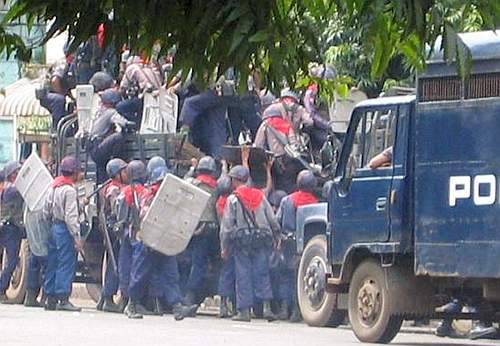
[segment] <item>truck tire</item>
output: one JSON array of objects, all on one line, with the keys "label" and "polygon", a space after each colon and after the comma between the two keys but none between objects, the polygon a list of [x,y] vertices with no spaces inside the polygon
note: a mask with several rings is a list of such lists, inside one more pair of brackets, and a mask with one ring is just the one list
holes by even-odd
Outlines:
[{"label": "truck tire", "polygon": [[[19,261],[13,274],[11,279],[10,284],[6,291],[6,295],[9,302],[15,304],[19,304],[23,303],[25,295],[27,284],[28,267],[29,253],[28,241],[24,238],[21,242],[19,253]],[[1,269],[3,270],[5,264],[2,259],[2,261]],[[6,258],[5,251],[4,249],[2,258]]]},{"label": "truck tire", "polygon": [[303,252],[301,257],[297,279],[297,292],[298,302],[304,321],[310,326],[323,327],[325,326],[336,327],[344,322],[346,315],[345,311],[336,309],[337,303],[337,294],[326,292],[326,275],[329,270],[326,257],[327,243],[325,235],[318,235],[309,240]]},{"label": "truck tire", "polygon": [[[349,319],[353,330],[357,338],[362,342],[375,343],[388,343],[396,336],[400,329],[403,321],[403,317],[393,314],[392,304],[389,292],[386,286],[386,277],[381,265],[374,260],[370,259],[363,262],[357,267],[350,282],[348,304]],[[390,293],[394,294],[394,290]]]}]

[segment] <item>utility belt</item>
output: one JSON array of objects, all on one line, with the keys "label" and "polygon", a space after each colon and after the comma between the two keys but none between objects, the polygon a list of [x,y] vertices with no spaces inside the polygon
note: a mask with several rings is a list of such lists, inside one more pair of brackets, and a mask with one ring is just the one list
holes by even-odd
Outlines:
[{"label": "utility belt", "polygon": [[268,249],[272,248],[272,243],[273,239],[272,234],[269,230],[252,228],[241,228],[232,233],[230,238],[233,245],[237,250],[246,250],[246,251],[262,249]]}]

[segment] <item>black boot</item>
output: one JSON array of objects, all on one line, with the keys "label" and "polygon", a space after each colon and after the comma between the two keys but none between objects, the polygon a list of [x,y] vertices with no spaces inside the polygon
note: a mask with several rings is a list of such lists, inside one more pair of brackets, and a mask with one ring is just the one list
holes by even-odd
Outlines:
[{"label": "black boot", "polygon": [[103,311],[104,299],[103,295],[101,294],[98,303],[97,301],[96,309],[99,311]]},{"label": "black boot", "polygon": [[162,316],[163,314],[163,310],[161,302],[159,298],[154,298],[153,303],[153,314],[156,316]]},{"label": "black boot", "polygon": [[74,306],[69,300],[68,298],[64,298],[60,300],[56,307],[56,310],[60,311],[79,312],[81,311],[81,308],[79,307]]},{"label": "black boot", "polygon": [[182,320],[187,317],[196,317],[196,313],[198,306],[196,305],[182,305],[181,303],[177,303],[172,306],[172,310],[174,317],[175,320],[178,321]]},{"label": "black boot", "polygon": [[237,314],[231,319],[234,321],[247,322],[251,322],[250,309],[248,308],[245,309],[241,309],[237,310]]},{"label": "black boot", "polygon": [[443,319],[445,320],[441,321],[437,328],[436,327],[435,335],[439,337],[448,337],[453,336],[454,332],[452,325],[452,320],[448,319]]},{"label": "black boot", "polygon": [[45,304],[44,309],[48,311],[55,311],[57,306],[57,298],[53,296],[47,296]]},{"label": "black boot", "polygon": [[288,302],[285,300],[284,299],[281,303],[279,312],[277,318],[278,316],[278,319],[283,321],[288,320],[289,314],[289,309]]},{"label": "black boot", "polygon": [[191,305],[195,304],[195,295],[192,291],[188,291],[183,300],[183,304],[187,305]]},{"label": "black boot", "polygon": [[2,304],[7,302],[8,300],[7,296],[6,296],[5,292],[1,292],[0,295],[0,303],[2,303]]},{"label": "black boot", "polygon": [[102,310],[102,311],[106,312],[115,313],[121,313],[122,311],[120,306],[114,303],[113,298],[111,297],[107,297],[103,299]]},{"label": "black boot", "polygon": [[24,306],[27,307],[35,307],[40,308],[44,306],[37,301],[37,297],[38,295],[36,291],[32,290],[27,290],[24,302]]},{"label": "black boot", "polygon": [[125,313],[129,319],[142,319],[143,317],[143,315],[137,312],[136,307],[136,303],[131,300],[130,299],[127,306],[125,309]]},{"label": "black boot", "polygon": [[121,313],[124,313],[126,307],[127,307],[129,300],[129,298],[128,297],[124,297],[122,296],[117,304],[119,308]]},{"label": "black boot", "polygon": [[228,298],[226,297],[221,297],[219,314],[218,315],[219,318],[226,318],[230,317],[229,309],[228,304]]},{"label": "black boot", "polygon": [[135,306],[137,313],[141,314],[145,316],[153,316],[155,315],[153,311],[149,310],[143,305],[139,303],[136,303]]},{"label": "black boot", "polygon": [[290,322],[297,323],[302,321],[302,318],[300,310],[297,304],[295,304],[293,308],[292,313],[290,317]]},{"label": "black boot", "polygon": [[271,306],[271,302],[269,301],[264,301],[263,304],[263,318],[267,320],[269,322],[275,321],[276,319],[276,317],[273,312]]}]

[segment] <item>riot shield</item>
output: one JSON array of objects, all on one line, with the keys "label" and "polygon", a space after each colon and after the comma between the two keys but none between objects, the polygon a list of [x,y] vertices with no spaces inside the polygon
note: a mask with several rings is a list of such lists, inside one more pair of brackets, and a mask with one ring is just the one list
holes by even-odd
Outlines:
[{"label": "riot shield", "polygon": [[178,254],[185,250],[199,222],[201,216],[210,198],[210,194],[169,173],[163,181],[161,186],[151,205],[145,215],[138,233],[138,238],[143,241],[146,245],[159,252],[169,256],[173,256]]},{"label": "riot shield", "polygon": [[53,181],[53,178],[49,171],[36,152],[33,152],[23,164],[15,181],[15,186],[23,198],[30,211],[35,211],[43,209],[44,198]]}]

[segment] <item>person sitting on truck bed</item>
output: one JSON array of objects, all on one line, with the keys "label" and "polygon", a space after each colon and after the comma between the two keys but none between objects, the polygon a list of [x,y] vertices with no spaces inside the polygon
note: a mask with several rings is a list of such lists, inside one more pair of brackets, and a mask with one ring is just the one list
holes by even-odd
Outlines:
[{"label": "person sitting on truck bed", "polygon": [[289,308],[293,309],[290,320],[296,322],[300,320],[300,313],[298,307],[296,296],[296,275],[298,267],[298,262],[293,250],[293,246],[285,246],[295,243],[288,241],[294,239],[296,228],[296,214],[299,207],[320,202],[314,192],[317,184],[317,180],[313,173],[307,170],[302,170],[297,177],[297,191],[289,195],[282,200],[277,215],[278,222],[280,222],[281,228],[284,235],[285,241],[283,245],[283,252],[285,259],[286,267],[280,272],[279,285],[279,297],[281,301],[281,306],[279,316],[280,319],[285,320],[289,318]]},{"label": "person sitting on truck bed", "polygon": [[394,147],[390,146],[380,153],[378,154],[369,161],[368,166],[368,167],[372,169],[376,169],[381,167],[388,166],[392,165],[393,155],[393,148]]},{"label": "person sitting on truck bed", "polygon": [[97,166],[97,182],[100,183],[104,182],[106,175],[106,164],[112,158],[121,156],[124,144],[124,136],[121,130],[127,126],[130,122],[116,111],[115,106],[121,99],[120,93],[113,89],[107,89],[101,95],[101,106],[96,115],[90,134],[90,138],[91,144],[90,149],[90,153]]}]

